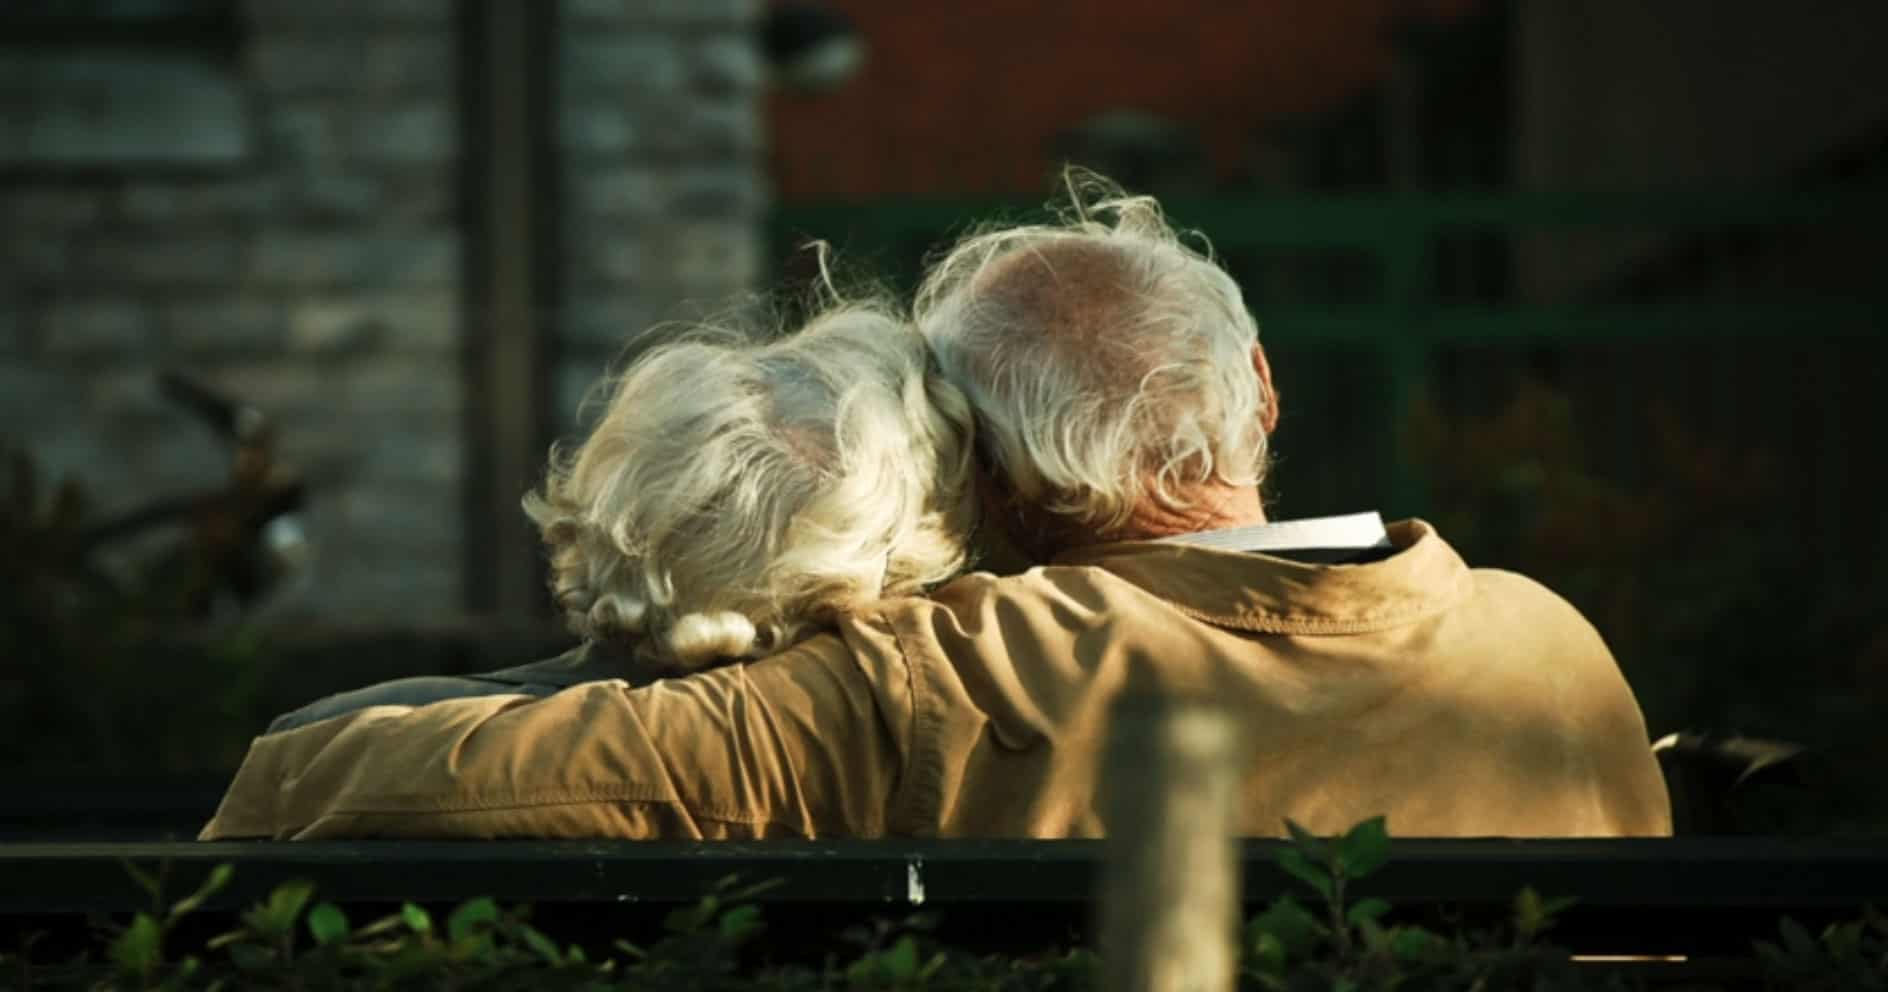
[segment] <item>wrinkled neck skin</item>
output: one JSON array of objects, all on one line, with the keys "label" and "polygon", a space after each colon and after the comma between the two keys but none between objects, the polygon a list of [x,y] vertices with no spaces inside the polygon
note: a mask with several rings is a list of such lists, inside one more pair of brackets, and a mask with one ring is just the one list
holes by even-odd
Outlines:
[{"label": "wrinkled neck skin", "polygon": [[1195,487],[1186,494],[1186,506],[1177,509],[1149,500],[1136,507],[1122,526],[1102,531],[1044,511],[997,489],[1001,484],[992,484],[986,492],[986,518],[1000,520],[1012,543],[1032,563],[1046,563],[1063,551],[1104,543],[1158,539],[1206,531],[1262,524],[1268,522],[1257,488],[1208,484]]},{"label": "wrinkled neck skin", "polygon": [[1147,503],[1137,507],[1123,527],[1111,534],[1098,536],[1096,543],[1104,541],[1152,540],[1219,529],[1264,524],[1267,520],[1257,487],[1233,487],[1215,484],[1197,487],[1188,494],[1186,508],[1178,509]]}]

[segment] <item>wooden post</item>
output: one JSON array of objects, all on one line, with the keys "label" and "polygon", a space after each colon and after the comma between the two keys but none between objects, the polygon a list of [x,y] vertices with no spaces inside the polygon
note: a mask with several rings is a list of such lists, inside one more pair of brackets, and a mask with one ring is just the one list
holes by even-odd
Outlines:
[{"label": "wooden post", "polygon": [[1113,709],[1101,785],[1102,812],[1108,832],[1099,923],[1104,991],[1119,992],[1230,992],[1236,985],[1242,883],[1236,822],[1243,766],[1240,736],[1234,715],[1212,700],[1148,694],[1125,695]]}]

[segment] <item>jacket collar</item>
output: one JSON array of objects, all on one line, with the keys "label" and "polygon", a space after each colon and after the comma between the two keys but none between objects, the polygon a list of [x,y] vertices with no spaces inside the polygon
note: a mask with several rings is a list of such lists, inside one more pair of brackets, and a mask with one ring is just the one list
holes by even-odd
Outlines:
[{"label": "jacket collar", "polygon": [[1207,531],[1157,539],[1155,543],[1188,545],[1229,551],[1278,553],[1314,550],[1349,551],[1391,547],[1383,521],[1376,511],[1344,515],[1276,521],[1255,525]]},{"label": "jacket collar", "polygon": [[1057,556],[1056,564],[1093,566],[1112,573],[1194,617],[1219,626],[1260,632],[1304,635],[1361,633],[1392,628],[1447,610],[1471,594],[1472,574],[1459,556],[1425,521],[1410,520],[1389,524],[1387,531],[1396,552],[1381,560],[1351,565],[1307,564],[1272,555],[1151,541],[1121,542],[1073,549]]}]

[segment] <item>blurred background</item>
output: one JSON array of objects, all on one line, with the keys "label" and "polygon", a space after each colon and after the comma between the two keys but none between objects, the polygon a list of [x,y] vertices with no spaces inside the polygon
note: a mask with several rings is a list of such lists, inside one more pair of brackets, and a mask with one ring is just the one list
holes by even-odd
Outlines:
[{"label": "blurred background", "polygon": [[970,0],[954,4],[732,0],[5,0],[0,18],[0,828],[56,815],[75,829],[190,829],[268,717],[325,693],[399,675],[496,669],[561,651],[534,538],[517,506],[553,440],[581,435],[585,392],[660,322],[791,310],[814,265],[804,242],[831,241],[846,269],[908,292],[926,253],[977,221],[1038,217],[1062,163],[1074,161],[1161,197],[1176,220],[1207,235],[1257,313],[1285,403],[1269,500],[1281,518],[1372,509],[1435,521],[1473,564],[1524,570],[1570,598],[1603,630],[1641,698],[1655,736],[1683,730],[1776,737],[1810,748],[1789,774],[1752,786],[1731,830],[1878,833],[1888,822],[1876,757],[1888,749],[1888,533],[1880,506],[1888,155],[1888,4],[1867,0],[1781,5],[1753,0]]}]

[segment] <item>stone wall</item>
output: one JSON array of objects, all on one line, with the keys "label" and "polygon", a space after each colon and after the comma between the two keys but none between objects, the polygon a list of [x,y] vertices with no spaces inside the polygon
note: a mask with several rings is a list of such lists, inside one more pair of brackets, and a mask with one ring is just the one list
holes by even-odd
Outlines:
[{"label": "stone wall", "polygon": [[289,456],[328,476],[308,519],[320,553],[309,587],[296,595],[340,613],[449,608],[460,598],[461,482],[458,272],[461,243],[454,187],[458,146],[450,0],[308,4],[285,0],[258,0],[243,7],[242,45],[224,68],[247,109],[246,119],[200,121],[204,128],[247,127],[248,160],[224,167],[159,171],[136,165],[12,178],[1,188],[0,301],[8,326],[0,383],[0,430],[27,445],[53,468],[88,481],[105,511],[215,483],[226,470],[222,451],[202,428],[165,404],[154,387],[155,368],[185,368],[279,416]]},{"label": "stone wall", "polygon": [[564,191],[560,225],[564,275],[553,371],[553,430],[567,438],[579,427],[579,403],[611,362],[630,354],[640,335],[662,322],[700,319],[727,312],[761,278],[761,223],[767,200],[762,177],[761,64],[750,30],[759,15],[759,0],[565,0],[556,26],[561,111],[557,129]]},{"label": "stone wall", "polygon": [[[308,519],[319,553],[307,587],[296,591],[287,609],[351,622],[455,611],[464,605],[467,379],[462,288],[457,30],[452,0],[246,0],[239,51],[223,65],[246,114],[205,128],[247,127],[238,164],[157,170],[136,166],[0,177],[0,437],[33,450],[51,470],[89,482],[105,512],[218,482],[227,468],[222,450],[197,424],[165,404],[153,386],[155,369],[180,366],[277,414],[289,454],[321,483]],[[759,67],[750,41],[755,0],[565,0],[557,24],[564,297],[548,330],[557,386],[545,401],[561,433],[573,426],[577,397],[636,329],[719,303],[751,285],[759,265]],[[15,77],[0,74],[0,106],[49,113],[5,86]]]}]

